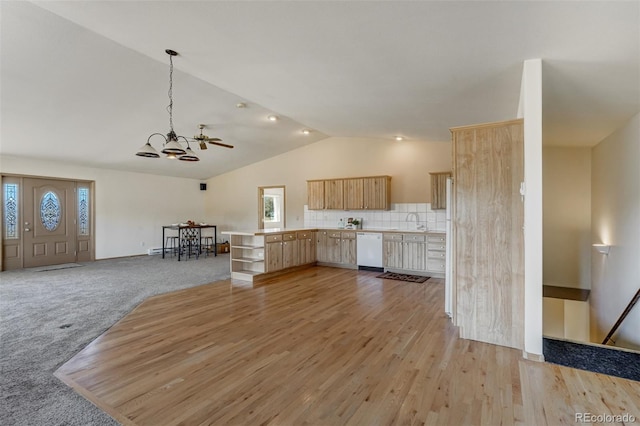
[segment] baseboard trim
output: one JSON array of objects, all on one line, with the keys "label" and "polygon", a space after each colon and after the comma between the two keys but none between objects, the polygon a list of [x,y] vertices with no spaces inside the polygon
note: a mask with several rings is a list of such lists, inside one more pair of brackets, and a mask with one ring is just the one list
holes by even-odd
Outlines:
[{"label": "baseboard trim", "polygon": [[537,362],[545,362],[544,355],[542,354],[536,354],[527,352],[523,350],[522,352],[523,356],[525,359]]}]

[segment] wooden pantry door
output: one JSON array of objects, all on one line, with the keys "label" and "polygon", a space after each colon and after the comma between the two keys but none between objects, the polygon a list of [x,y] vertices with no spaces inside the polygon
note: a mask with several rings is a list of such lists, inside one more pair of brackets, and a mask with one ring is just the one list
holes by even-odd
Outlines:
[{"label": "wooden pantry door", "polygon": [[521,349],[524,344],[524,240],[523,228],[524,210],[520,190],[524,177],[523,150],[523,123],[521,119],[508,122],[495,123],[451,129],[453,138],[453,271],[455,302],[455,322],[460,328],[460,337]]}]

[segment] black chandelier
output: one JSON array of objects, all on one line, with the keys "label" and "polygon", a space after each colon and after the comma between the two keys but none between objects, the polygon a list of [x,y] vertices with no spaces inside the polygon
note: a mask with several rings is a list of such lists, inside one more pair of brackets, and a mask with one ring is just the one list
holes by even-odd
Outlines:
[{"label": "black chandelier", "polygon": [[[173,128],[173,119],[172,115],[173,107],[173,99],[172,95],[173,81],[173,57],[178,55],[178,53],[169,49],[164,50],[169,56],[170,63],[169,84],[168,96],[170,101],[168,106],[170,131],[165,136],[161,133],[154,133],[149,136],[146,144],[141,147],[135,155],[148,158],[159,158],[160,156],[150,143],[151,138],[155,136],[161,136],[164,141],[161,153],[165,154],[168,159],[178,159],[182,161],[199,161],[199,159],[191,149],[187,138],[183,136],[177,136]],[[178,139],[184,139],[187,145],[185,150]]]}]

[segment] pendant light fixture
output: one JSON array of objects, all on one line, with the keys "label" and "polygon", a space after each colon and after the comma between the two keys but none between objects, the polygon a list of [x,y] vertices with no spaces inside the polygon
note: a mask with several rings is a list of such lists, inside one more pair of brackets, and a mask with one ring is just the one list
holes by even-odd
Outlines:
[{"label": "pendant light fixture", "polygon": [[[173,107],[173,99],[172,95],[173,83],[173,57],[178,55],[178,53],[169,49],[164,50],[169,56],[170,63],[169,84],[168,96],[170,101],[168,106],[170,130],[165,137],[162,133],[154,133],[149,136],[146,144],[142,146],[135,155],[148,158],[159,158],[160,156],[150,143],[151,138],[157,135],[161,136],[164,140],[162,152],[170,159],[178,158],[179,160],[192,162],[200,160],[191,149],[188,141],[186,137],[176,135],[173,126],[173,119],[172,115]],[[184,139],[187,145],[185,150],[178,139]]]}]

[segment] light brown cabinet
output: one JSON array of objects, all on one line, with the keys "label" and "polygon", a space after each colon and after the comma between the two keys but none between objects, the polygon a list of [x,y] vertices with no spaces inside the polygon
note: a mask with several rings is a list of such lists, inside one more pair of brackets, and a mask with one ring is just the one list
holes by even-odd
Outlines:
[{"label": "light brown cabinet", "polygon": [[403,245],[402,238],[402,234],[385,233],[383,236],[383,264],[385,268],[400,269],[402,268],[402,251]]},{"label": "light brown cabinet", "polygon": [[265,237],[265,256],[266,272],[271,272],[279,270],[283,268],[283,249],[282,251],[283,244],[282,239],[282,235],[269,235]]},{"label": "light brown cabinet", "polygon": [[308,209],[310,210],[329,209],[344,210],[388,210],[390,207],[390,176],[375,176],[373,177],[363,177],[339,179],[321,180],[315,180],[307,181]]},{"label": "light brown cabinet", "polygon": [[341,232],[336,232],[330,231],[328,234],[328,240],[326,257],[327,259],[326,261],[330,263],[341,263],[342,258],[341,251],[342,244],[341,243]]},{"label": "light brown cabinet", "polygon": [[347,210],[351,210],[364,209],[364,178],[350,178],[348,179],[344,179],[344,208]]},{"label": "light brown cabinet", "polygon": [[324,208],[327,209],[339,210],[344,209],[343,188],[343,179],[335,179],[333,180],[328,180],[324,182],[325,189],[324,190]]},{"label": "light brown cabinet", "polygon": [[363,179],[364,203],[364,209],[377,210],[386,210],[390,209],[390,186],[391,176],[379,176],[377,177],[368,177]]},{"label": "light brown cabinet", "polygon": [[298,264],[302,265],[316,262],[316,233],[307,231],[297,232],[298,252]]},{"label": "light brown cabinet", "polygon": [[429,234],[427,237],[427,271],[444,275],[446,267],[446,242],[445,233],[440,234]]},{"label": "light brown cabinet", "polygon": [[317,251],[316,253],[318,262],[333,263],[341,263],[341,233],[338,231],[319,231],[317,234]]},{"label": "light brown cabinet", "polygon": [[313,181],[307,181],[308,207],[309,210],[320,210],[325,208],[324,199],[324,180],[315,180]]},{"label": "light brown cabinet", "polygon": [[357,254],[357,247],[356,232],[340,231],[319,231],[317,234],[317,249],[316,254],[318,262],[326,263],[352,265],[356,266]]},{"label": "light brown cabinet", "polygon": [[441,172],[437,173],[430,173],[431,179],[431,209],[434,210],[442,209],[446,209],[446,180],[452,176],[452,172]]},{"label": "light brown cabinet", "polygon": [[349,265],[356,265],[357,261],[357,247],[356,232],[341,232],[341,263]]},{"label": "light brown cabinet", "polygon": [[296,266],[299,264],[298,255],[298,243],[297,238],[295,233],[287,233],[283,234],[282,253],[282,267],[285,268]]},{"label": "light brown cabinet", "polygon": [[384,255],[383,260],[385,268],[412,271],[425,271],[433,273],[436,276],[443,276],[445,271],[445,234],[399,233],[385,233],[383,237],[383,245]]},{"label": "light brown cabinet", "polygon": [[330,242],[329,237],[329,231],[318,231],[316,236],[317,240],[316,251],[316,257],[318,262],[328,262],[329,254],[328,256]]},{"label": "light brown cabinet", "polygon": [[426,235],[404,234],[403,239],[402,269],[418,271],[426,271],[427,256],[426,253]]}]

